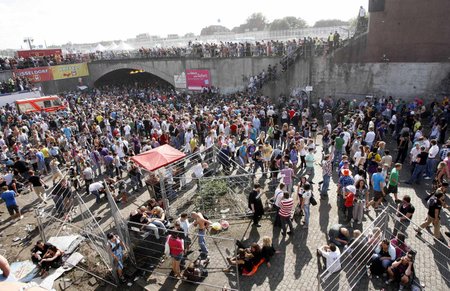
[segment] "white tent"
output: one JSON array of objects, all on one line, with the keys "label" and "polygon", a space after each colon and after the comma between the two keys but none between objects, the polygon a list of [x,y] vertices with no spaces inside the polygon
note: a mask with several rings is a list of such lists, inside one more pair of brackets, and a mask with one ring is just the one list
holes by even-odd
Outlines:
[{"label": "white tent", "polygon": [[112,51],[116,50],[118,46],[115,42],[111,42],[113,43],[109,46],[108,46],[107,50]]},{"label": "white tent", "polygon": [[96,47],[92,49],[92,52],[98,52],[96,51],[104,52],[106,49],[104,46],[99,43]]},{"label": "white tent", "polygon": [[117,46],[115,50],[118,51],[129,51],[134,50],[134,48],[128,44],[124,43],[126,42],[121,41],[118,46]]}]

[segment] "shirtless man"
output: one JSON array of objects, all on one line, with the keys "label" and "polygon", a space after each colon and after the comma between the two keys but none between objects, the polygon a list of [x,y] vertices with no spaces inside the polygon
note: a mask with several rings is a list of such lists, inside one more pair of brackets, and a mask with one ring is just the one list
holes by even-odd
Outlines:
[{"label": "shirtless man", "polygon": [[191,214],[191,218],[194,219],[193,225],[198,227],[198,241],[201,252],[200,257],[204,259],[205,258],[207,258],[208,254],[208,250],[206,246],[206,242],[204,237],[207,229],[211,224],[210,220],[205,219],[203,215],[199,212],[192,212]]}]

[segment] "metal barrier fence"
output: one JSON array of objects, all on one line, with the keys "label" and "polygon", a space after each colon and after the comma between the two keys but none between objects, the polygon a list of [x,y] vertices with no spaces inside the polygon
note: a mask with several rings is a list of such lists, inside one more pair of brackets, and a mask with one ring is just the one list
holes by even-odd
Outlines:
[{"label": "metal barrier fence", "polygon": [[[415,277],[410,288],[413,290],[421,290],[426,286],[434,287],[439,285],[450,289],[450,273],[449,269],[450,257],[450,248],[438,240],[434,239],[433,235],[424,230],[421,236],[417,236],[413,228],[418,226],[408,219],[403,223],[398,220],[397,210],[391,206],[387,206],[376,218],[341,254],[339,258],[323,272],[319,276],[319,290],[352,290],[367,289],[368,270],[374,250],[384,238],[390,240],[395,237],[394,233],[394,229],[403,231],[407,235],[406,244],[416,253],[415,257],[414,270]],[[333,273],[329,271],[334,269],[339,262],[341,265],[341,271]]]},{"label": "metal barrier fence", "polygon": [[[44,198],[46,203],[41,203],[35,208],[35,213],[41,240],[45,242],[52,237],[67,235],[80,235],[85,238],[84,242],[80,244],[78,251],[85,257],[86,270],[78,265],[77,268],[94,275],[98,278],[114,286],[117,285],[106,278],[110,275],[117,284],[118,280],[117,273],[113,271],[114,267],[113,259],[106,236],[103,230],[99,225],[96,219],[78,192],[72,190],[70,183],[67,181],[67,188],[63,186],[61,180],[53,187],[47,191],[48,195]],[[97,264],[100,260],[101,264]],[[69,193],[67,189],[70,189]]]},{"label": "metal barrier fence", "polygon": [[[165,244],[168,238],[168,235],[176,232],[184,235],[184,231],[177,231],[172,228],[173,224],[168,221],[162,225],[150,223],[146,224],[127,222],[121,216],[114,199],[108,199],[113,217],[116,224],[116,230],[126,244],[129,256],[135,267],[139,270],[150,274],[163,280],[178,280],[171,268],[171,258],[165,255]],[[200,256],[194,245],[198,239],[198,235],[192,227],[185,244],[185,249],[190,247],[191,252],[187,255],[183,256],[182,263],[186,268],[191,264],[199,263],[207,266],[203,269],[209,273],[200,273],[199,277],[199,281],[191,281],[184,277],[182,284],[196,284],[217,289],[228,288],[225,290],[240,290],[239,285],[239,279],[237,265],[231,265],[230,269],[236,275],[232,276],[227,276],[221,271],[225,268],[229,267],[226,256],[237,254],[237,247],[235,239],[218,236],[204,235],[209,252],[208,260],[206,263],[205,258],[199,260]],[[110,197],[108,188],[107,190],[109,198]]]},{"label": "metal barrier fence", "polygon": [[[177,216],[183,212],[188,213],[195,211],[201,211],[210,217],[216,217],[221,216],[225,212],[236,215],[245,213],[245,205],[247,205],[247,195],[251,189],[253,180],[251,174],[232,159],[224,160],[221,155],[220,150],[213,146],[212,148],[192,154],[160,170],[156,173],[150,174],[158,177],[158,182],[148,186],[151,197],[164,200],[166,214],[172,216]],[[202,164],[206,164],[207,168],[203,169],[203,176],[199,178],[196,177],[196,167],[202,167]],[[224,211],[228,209],[233,211]]]}]

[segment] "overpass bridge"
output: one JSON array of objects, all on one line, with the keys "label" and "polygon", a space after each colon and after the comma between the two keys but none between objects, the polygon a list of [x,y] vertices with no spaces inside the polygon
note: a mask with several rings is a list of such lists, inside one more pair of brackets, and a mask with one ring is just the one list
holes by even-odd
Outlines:
[{"label": "overpass bridge", "polygon": [[136,70],[142,70],[147,73],[151,74],[173,85],[174,85],[174,75],[179,75],[188,69],[200,69],[209,70],[211,78],[211,85],[220,88],[222,92],[232,92],[244,88],[248,83],[248,76],[253,75],[260,74],[263,70],[267,71],[267,66],[280,63],[281,57],[250,57],[228,58],[135,58],[92,61],[88,64],[89,70],[89,76],[86,80],[91,87],[101,78],[116,71],[125,69]]}]

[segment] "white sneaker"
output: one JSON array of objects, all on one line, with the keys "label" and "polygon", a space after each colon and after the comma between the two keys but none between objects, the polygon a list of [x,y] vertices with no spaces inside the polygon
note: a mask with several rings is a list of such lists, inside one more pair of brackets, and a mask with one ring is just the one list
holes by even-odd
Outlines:
[{"label": "white sneaker", "polygon": [[427,176],[423,178],[426,180],[431,180],[431,178]]}]

